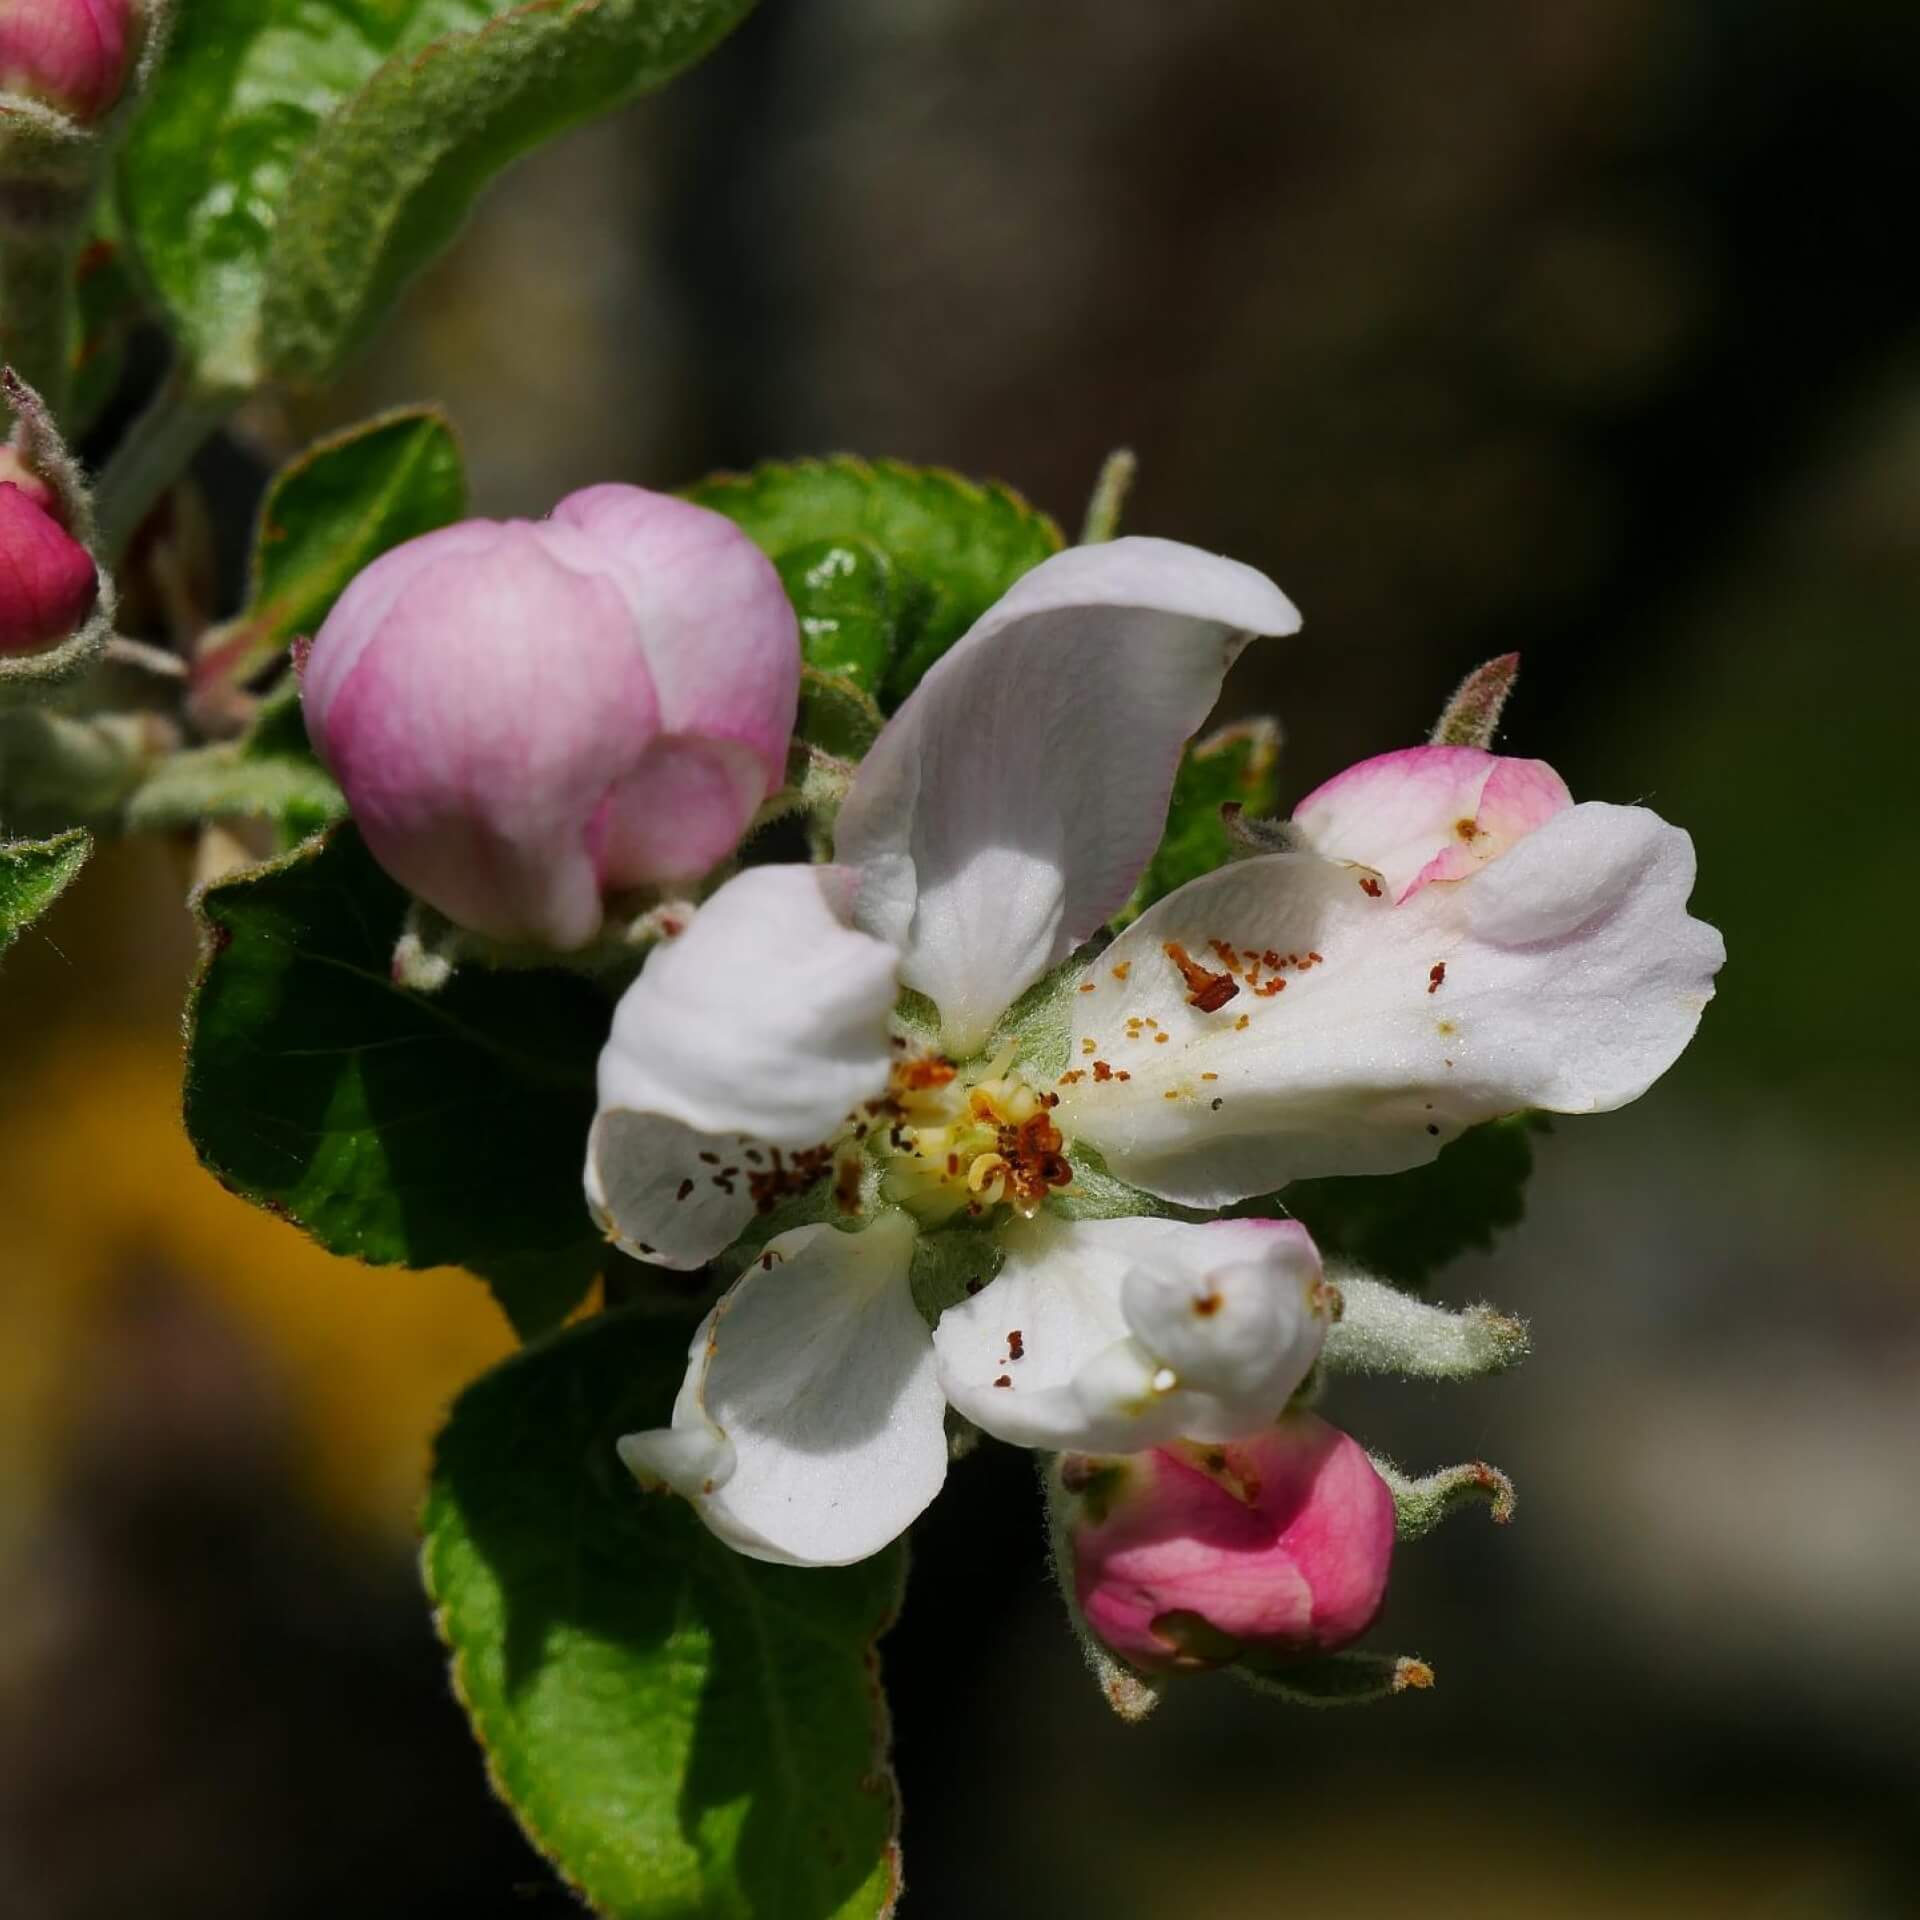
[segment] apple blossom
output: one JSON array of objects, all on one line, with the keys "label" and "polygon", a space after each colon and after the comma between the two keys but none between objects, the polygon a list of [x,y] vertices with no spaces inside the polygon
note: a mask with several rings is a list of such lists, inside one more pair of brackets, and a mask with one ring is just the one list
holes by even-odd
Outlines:
[{"label": "apple blossom", "polygon": [[1337,1651],[1370,1627],[1384,1598],[1396,1531],[1394,1495],[1357,1442],[1313,1413],[1297,1411],[1268,1427],[1221,1446],[1182,1445],[1114,1458],[1064,1456],[1056,1472],[1071,1503],[1067,1519],[1076,1604],[1088,1628],[1115,1654],[1146,1673],[1222,1666],[1247,1655],[1268,1662]]},{"label": "apple blossom", "polygon": [[544,522],[470,520],[418,538],[379,558],[354,580],[324,623],[305,662],[302,691],[309,730],[377,859],[403,884],[459,925],[496,938],[578,949],[598,933],[607,894],[695,881],[728,855],[783,774],[800,681],[797,622],[771,563],[727,518],[689,503],[627,486],[603,485],[567,496]]},{"label": "apple blossom", "polygon": [[[788,1195],[827,1178],[854,1233],[816,1224],[773,1239],[702,1324],[670,1429],[625,1442],[629,1465],[688,1494],[714,1531],[758,1556],[818,1564],[861,1557],[903,1529],[939,1490],[945,1405],[1015,1444],[1110,1453],[1238,1437],[1277,1419],[1315,1359],[1327,1320],[1317,1253],[1293,1223],[1170,1220],[1170,1207],[1217,1209],[1319,1174],[1397,1171],[1424,1162],[1471,1124],[1530,1107],[1592,1112],[1632,1100],[1672,1063],[1695,1029],[1722,955],[1719,936],[1685,913],[1694,867],[1688,837],[1641,808],[1566,804],[1541,774],[1475,801],[1501,856],[1427,874],[1435,850],[1394,842],[1400,885],[1347,850],[1292,849],[1234,863],[1165,897],[1101,952],[1061,966],[1122,904],[1157,842],[1178,757],[1248,636],[1292,632],[1299,618],[1279,590],[1251,569],[1161,540],[1125,539],[1061,554],[1029,572],[921,682],[860,765],[837,821],[835,868],[761,868],[727,883],[624,995],[605,1054],[586,1176],[589,1201],[614,1240],[644,1260],[697,1267]],[[978,1290],[945,1304],[931,1333],[910,1292],[931,1240],[958,1222],[979,1254]],[[1049,975],[1038,1011],[1008,1012]]]}]

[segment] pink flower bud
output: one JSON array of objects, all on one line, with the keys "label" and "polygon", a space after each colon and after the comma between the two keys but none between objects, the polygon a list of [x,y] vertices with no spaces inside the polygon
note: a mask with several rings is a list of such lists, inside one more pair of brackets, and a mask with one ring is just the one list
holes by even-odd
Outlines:
[{"label": "pink flower bud", "polygon": [[0,656],[35,653],[66,640],[80,628],[93,609],[98,591],[98,570],[88,550],[70,536],[51,511],[52,493],[9,453],[0,453],[0,560]]},{"label": "pink flower bud", "polygon": [[1076,1501],[1071,1536],[1078,1605],[1091,1631],[1124,1660],[1145,1671],[1195,1670],[1226,1665],[1248,1654],[1278,1660],[1333,1652],[1367,1630],[1382,1604],[1395,1535],[1393,1496],[1357,1442],[1311,1413],[1295,1412],[1272,1428],[1221,1447],[1195,1445],[1102,1459],[1068,1455],[1061,1463],[1061,1480]]},{"label": "pink flower bud", "polygon": [[302,700],[314,745],[340,784],[371,850],[394,877],[457,923],[486,935],[574,949],[596,936],[607,893],[694,881],[731,853],[765,797],[783,781],[801,662],[796,619],[771,562],[725,517],[632,486],[602,485],[568,496],[545,522],[471,520],[424,536],[381,557],[354,580],[324,623],[305,662]]},{"label": "pink flower bud", "polygon": [[133,0],[0,0],[0,92],[24,95],[86,124],[101,118],[116,104],[125,84],[133,39]]}]

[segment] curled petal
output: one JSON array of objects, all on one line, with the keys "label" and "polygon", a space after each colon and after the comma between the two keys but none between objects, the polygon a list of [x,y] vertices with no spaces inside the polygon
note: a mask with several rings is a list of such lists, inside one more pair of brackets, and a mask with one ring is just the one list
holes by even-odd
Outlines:
[{"label": "curled petal", "polygon": [[1497,756],[1470,746],[1423,746],[1375,756],[1334,777],[1300,803],[1292,818],[1323,857],[1362,864],[1380,873],[1395,901],[1403,901],[1432,881],[1465,878],[1574,802],[1561,777],[1545,762]]},{"label": "curled petal", "polygon": [[688,1498],[715,1535],[749,1557],[795,1565],[841,1565],[868,1557],[899,1535],[939,1492],[947,1466],[943,1400],[935,1378],[930,1337],[911,1300],[908,1283],[914,1233],[904,1216],[890,1214],[856,1234],[813,1225],[778,1236],[704,1320],[690,1348],[689,1367],[668,1427],[624,1437],[620,1457],[642,1482],[662,1484]]},{"label": "curled petal", "polygon": [[753,1192],[834,1137],[854,1110],[885,1092],[890,1068],[888,1022],[895,995],[895,956],[885,944],[845,926],[834,909],[832,870],[770,866],[747,870],[719,888],[680,937],[657,951],[619,1004],[599,1069],[599,1109],[588,1147],[588,1200],[619,1244],[640,1257],[678,1266],[698,1265],[730,1242],[753,1211]]},{"label": "curled petal", "polygon": [[924,678],[866,756],[837,824],[836,856],[861,872],[856,919],[901,950],[901,979],[939,1007],[947,1049],[962,1056],[983,1044],[1005,1007],[1123,904],[1159,839],[1181,748],[1212,707],[1225,672],[1250,635],[1295,632],[1300,616],[1275,586],[1249,567],[1164,540],[1129,538],[1063,552],[1026,574]]},{"label": "curled petal", "polygon": [[944,1313],[933,1335],[942,1385],[953,1404],[986,1431],[1016,1444],[1116,1453],[1159,1447],[1178,1437],[1207,1441],[1232,1439],[1276,1418],[1311,1367],[1324,1337],[1327,1307],[1317,1252],[1298,1223],[1248,1220],[1191,1224],[1133,1218],[1071,1223],[1044,1219],[1007,1232],[1007,1261],[988,1288]]},{"label": "curled petal", "polygon": [[1588,803],[1560,813],[1461,886],[1424,888],[1396,907],[1373,872],[1296,853],[1246,860],[1200,879],[1158,904],[1103,954],[1074,998],[1076,1066],[1061,1089],[1060,1126],[1099,1149],[1118,1176],[1184,1205],[1219,1206],[1310,1176],[1393,1172],[1427,1161],[1469,1125],[1529,1107],[1571,1113],[1611,1110],[1636,1098],[1673,1063],[1695,1030],[1725,952],[1718,933],[1685,913],[1695,866],[1690,838],[1646,810]]}]

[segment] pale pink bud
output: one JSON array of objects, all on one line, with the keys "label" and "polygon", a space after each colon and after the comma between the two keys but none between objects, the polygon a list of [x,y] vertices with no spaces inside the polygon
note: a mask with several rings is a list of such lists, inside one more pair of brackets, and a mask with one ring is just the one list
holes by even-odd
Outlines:
[{"label": "pale pink bud", "polygon": [[88,550],[73,538],[53,515],[51,490],[24,470],[9,452],[0,459],[0,553],[0,655],[32,654],[72,637],[92,612],[98,593],[98,570]]},{"label": "pale pink bud", "polygon": [[603,485],[568,496],[545,522],[471,520],[419,538],[379,558],[353,581],[315,637],[303,671],[303,703],[313,743],[341,786],[370,849],[393,876],[455,922],[486,935],[574,949],[596,936],[608,893],[693,882],[730,854],[765,798],[783,781],[801,663],[796,619],[772,564],[728,519],[693,504],[627,486]]},{"label": "pale pink bud", "polygon": [[1473,746],[1429,745],[1377,755],[1338,774],[1300,802],[1292,817],[1315,850],[1328,858],[1358,863],[1379,872],[1393,901],[1401,902],[1432,882],[1465,879],[1574,802],[1560,776],[1544,762],[1497,755]]},{"label": "pale pink bud", "polygon": [[1059,1471],[1074,1504],[1071,1539],[1077,1602],[1090,1631],[1126,1661],[1144,1671],[1194,1670],[1225,1665],[1243,1657],[1282,1661],[1335,1651],[1371,1626],[1384,1597],[1395,1534],[1395,1507],[1389,1490],[1357,1442],[1311,1413],[1294,1412],[1271,1428],[1224,1446],[1194,1445],[1110,1458],[1065,1457]]},{"label": "pale pink bud", "polygon": [[0,0],[0,92],[24,95],[85,124],[102,118],[117,102],[126,82],[133,40],[133,0]]}]

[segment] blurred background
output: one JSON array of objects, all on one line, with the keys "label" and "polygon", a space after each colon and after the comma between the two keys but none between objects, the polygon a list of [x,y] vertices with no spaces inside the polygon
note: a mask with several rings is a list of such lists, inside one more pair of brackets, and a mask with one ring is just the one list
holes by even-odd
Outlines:
[{"label": "blurred background", "polygon": [[[984,1448],[920,1528],[906,1618],[888,1642],[912,1920],[997,1916],[1894,1916],[1920,1913],[1920,1261],[1920,1025],[1912,1001],[1920,614],[1920,255],[1913,234],[1920,15],[1907,0],[1574,0],[1276,7],[1269,0],[773,0],[676,90],[526,162],[407,305],[380,351],[323,402],[258,413],[200,466],[230,576],[265,466],[309,433],[399,400],[442,399],[466,435],[481,511],[530,512],[599,477],[668,485],[761,456],[852,449],[1004,478],[1073,528],[1103,453],[1124,441],[1142,457],[1128,525],[1232,552],[1272,573],[1307,612],[1305,635],[1245,660],[1224,709],[1284,716],[1288,800],[1358,756],[1418,739],[1464,669],[1512,646],[1526,657],[1505,744],[1554,762],[1583,796],[1648,801],[1698,839],[1701,913],[1725,929],[1732,960],[1694,1050],[1639,1106],[1543,1139],[1525,1227],[1435,1288],[1531,1315],[1538,1353],[1517,1376],[1462,1388],[1340,1387],[1327,1411],[1414,1470],[1483,1455],[1515,1473],[1521,1512],[1504,1533],[1472,1514],[1404,1553],[1378,1644],[1432,1661],[1437,1688],[1362,1712],[1308,1714],[1202,1679],[1138,1729],[1108,1718],[1049,1591],[1028,1462]],[[561,1916],[575,1909],[489,1800],[413,1583],[411,1515],[439,1410],[510,1338],[472,1282],[340,1265],[200,1173],[177,1124],[179,1007],[192,956],[178,849],[119,847],[8,958],[0,1024],[0,1909],[7,1920]]]}]

